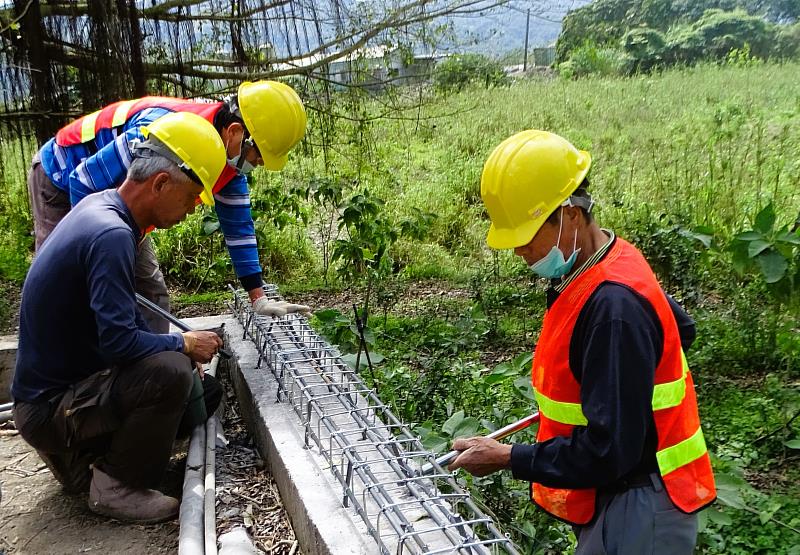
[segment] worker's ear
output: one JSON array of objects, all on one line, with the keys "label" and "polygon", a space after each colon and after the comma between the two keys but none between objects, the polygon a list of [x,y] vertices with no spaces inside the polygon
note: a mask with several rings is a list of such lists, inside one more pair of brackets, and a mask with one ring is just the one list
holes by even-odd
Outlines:
[{"label": "worker's ear", "polygon": [[244,127],[241,123],[237,122],[233,122],[226,127],[227,143],[230,144],[236,144],[240,143],[243,138],[244,134]]},{"label": "worker's ear", "polygon": [[152,179],[151,189],[156,195],[160,195],[163,191],[168,183],[170,182],[171,178],[170,174],[166,172],[158,172]]},{"label": "worker's ear", "polygon": [[582,216],[582,208],[575,206],[567,206],[562,209],[564,210],[563,215],[564,219],[568,220],[574,224],[577,224],[580,220]]}]

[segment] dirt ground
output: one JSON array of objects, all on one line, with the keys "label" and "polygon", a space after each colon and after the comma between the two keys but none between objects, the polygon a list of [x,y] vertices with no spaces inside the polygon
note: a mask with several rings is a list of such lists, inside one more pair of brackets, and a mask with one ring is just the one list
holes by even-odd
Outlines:
[{"label": "dirt ground", "polygon": [[[128,525],[93,515],[86,506],[86,495],[66,495],[32,448],[13,431],[2,430],[0,438],[0,481],[2,485],[2,500],[0,504],[0,554],[67,554],[80,553],[117,554],[172,553],[177,550],[178,532],[178,521],[149,526]],[[174,467],[167,479],[172,481],[171,491],[181,485]]]},{"label": "dirt ground", "polygon": [[[179,527],[177,521],[151,526],[129,525],[96,516],[87,509],[85,495],[70,495],[65,493],[36,454],[10,425],[0,426],[0,483],[3,491],[0,506],[0,555],[97,553],[102,554],[146,554],[173,553],[177,552]],[[237,400],[230,387],[227,375],[223,373],[223,384],[226,394],[224,429],[229,442],[226,448],[217,448],[216,464],[217,488],[217,536],[239,525],[246,528],[259,552],[280,555],[302,555],[273,479],[266,470],[239,412]],[[177,444],[166,475],[158,489],[170,495],[180,498],[185,464],[185,451],[188,441]]]}]

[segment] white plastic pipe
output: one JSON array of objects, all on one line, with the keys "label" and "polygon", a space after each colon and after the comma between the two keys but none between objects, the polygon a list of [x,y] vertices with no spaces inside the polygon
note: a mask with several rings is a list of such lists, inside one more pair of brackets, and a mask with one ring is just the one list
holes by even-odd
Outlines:
[{"label": "white plastic pipe", "polygon": [[0,412],[0,424],[4,423],[13,419],[13,414],[11,410],[7,410],[9,411]]},{"label": "white plastic pipe", "polygon": [[[187,458],[179,520],[179,555],[216,555],[217,551],[216,545],[214,452],[216,432],[215,417],[213,416],[207,420],[205,425],[198,425],[192,430]],[[219,356],[215,356],[205,371],[214,377],[219,361]],[[210,509],[205,509],[208,505],[207,497],[210,497]],[[210,467],[208,463],[209,451],[211,460]]]},{"label": "white plastic pipe", "polygon": [[216,416],[212,416],[206,423],[206,449],[205,472],[204,505],[204,525],[205,547],[205,555],[217,555],[216,523],[215,516],[215,441],[216,437],[215,428]]},{"label": "white plastic pipe", "polygon": [[[204,521],[205,555],[217,555],[215,492],[215,459],[217,414],[215,413],[206,422],[205,484],[204,495]],[[215,378],[220,358],[218,354],[212,360],[206,372]],[[218,414],[222,405],[217,410]]]},{"label": "white plastic pipe", "polygon": [[179,519],[179,544],[178,551],[179,555],[204,555],[204,519],[203,514],[204,480],[205,430],[204,425],[197,425],[192,432],[187,459]]}]

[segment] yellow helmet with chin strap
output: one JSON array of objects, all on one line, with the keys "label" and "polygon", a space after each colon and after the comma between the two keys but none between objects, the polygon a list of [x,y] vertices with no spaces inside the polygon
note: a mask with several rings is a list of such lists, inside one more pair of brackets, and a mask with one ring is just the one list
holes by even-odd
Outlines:
[{"label": "yellow helmet with chin strap", "polygon": [[196,183],[204,187],[200,195],[203,204],[214,206],[213,187],[224,169],[227,162],[226,150],[219,134],[211,123],[199,115],[188,112],[175,112],[162,116],[140,130],[145,140],[134,145],[133,152],[151,151],[175,162],[179,169]]},{"label": "yellow helmet with chin strap", "polygon": [[538,130],[528,130],[513,135],[495,148],[484,165],[481,180],[481,195],[491,221],[491,226],[487,236],[487,244],[494,249],[511,249],[529,244],[551,213],[564,203],[580,185],[591,167],[591,157],[588,152],[577,149],[565,139],[555,134]]},{"label": "yellow helmet with chin strap", "polygon": [[305,133],[307,118],[303,103],[293,88],[281,82],[264,80],[255,82],[245,82],[240,85],[237,96],[238,110],[248,131],[260,153],[266,168],[275,171],[281,170],[286,164],[289,152],[303,137]]}]

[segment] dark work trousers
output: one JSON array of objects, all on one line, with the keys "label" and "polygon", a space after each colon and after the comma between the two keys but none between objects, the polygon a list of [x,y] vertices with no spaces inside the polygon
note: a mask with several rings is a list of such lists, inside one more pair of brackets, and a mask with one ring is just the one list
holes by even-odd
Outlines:
[{"label": "dark work trousers", "polygon": [[54,185],[45,172],[41,165],[39,152],[34,157],[28,174],[27,183],[30,203],[33,217],[35,238],[35,251],[39,251],[41,246],[57,224],[64,218],[71,208],[69,195]]},{"label": "dark work trousers", "polygon": [[[15,422],[23,438],[37,450],[67,491],[76,492],[87,491],[91,477],[89,465],[93,463],[106,473],[129,486],[137,488],[154,488],[160,482],[170,458],[173,442],[185,411],[192,384],[193,363],[182,353],[162,352],[127,366],[101,371],[71,386],[68,390],[40,403],[15,402],[14,411]],[[203,381],[208,415],[213,414],[221,400],[221,387],[213,377],[207,375]]]},{"label": "dark work trousers", "polygon": [[[39,152],[33,158],[27,181],[29,197],[33,215],[35,239],[35,251],[39,251],[41,246],[55,227],[71,209],[69,195],[57,187],[48,177],[41,165]],[[136,259],[135,276],[135,287],[137,292],[165,310],[169,312],[169,297],[167,288],[154,251],[150,237],[146,236],[139,246]],[[152,332],[164,334],[169,332],[169,322],[148,309],[140,308],[142,315]]]},{"label": "dark work trousers", "polygon": [[676,555],[691,555],[694,549],[698,528],[697,514],[688,515],[678,510],[669,498],[660,479],[656,474],[651,474],[650,485],[631,488],[617,493],[598,493],[597,512],[594,520],[588,525],[574,527],[578,542],[576,555],[626,555],[631,554]]},{"label": "dark work trousers", "polygon": [[[148,234],[140,243],[137,251],[135,273],[135,286],[136,292],[168,312],[170,307],[168,291],[151,240]],[[146,307],[139,307],[145,321],[152,332],[162,334],[169,333],[169,322]]]}]

